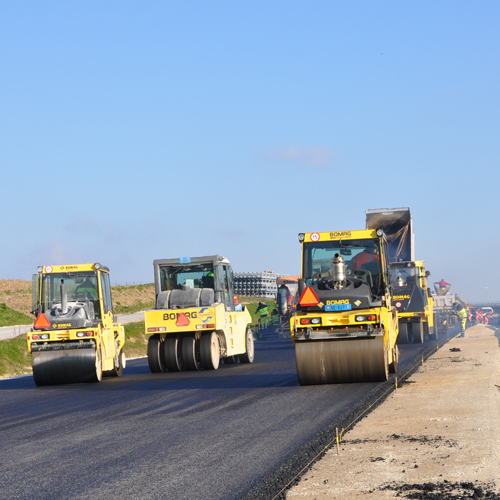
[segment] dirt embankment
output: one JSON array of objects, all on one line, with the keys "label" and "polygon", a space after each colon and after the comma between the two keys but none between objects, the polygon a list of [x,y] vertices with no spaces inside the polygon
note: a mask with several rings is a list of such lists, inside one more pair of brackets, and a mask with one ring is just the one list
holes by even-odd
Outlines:
[{"label": "dirt embankment", "polygon": [[21,313],[28,315],[30,315],[32,307],[32,282],[27,280],[14,280],[0,279],[0,303],[5,303],[7,307]]},{"label": "dirt embankment", "polygon": [[299,483],[286,493],[286,499],[307,498],[318,500],[354,499],[373,500],[400,498],[423,499],[447,499],[478,498],[500,499],[500,329],[478,325],[467,329],[465,338],[454,338],[430,357],[408,381],[343,437],[338,456],[335,446],[302,477]]},{"label": "dirt embankment", "polygon": [[[145,284],[143,285],[117,286],[112,286],[112,291],[113,301],[116,313],[134,312],[131,310],[138,310],[150,308],[154,305],[155,297],[155,293],[154,284]],[[16,311],[30,316],[32,305],[32,282],[27,280],[14,280],[0,279],[0,303],[5,303],[7,307]]]}]

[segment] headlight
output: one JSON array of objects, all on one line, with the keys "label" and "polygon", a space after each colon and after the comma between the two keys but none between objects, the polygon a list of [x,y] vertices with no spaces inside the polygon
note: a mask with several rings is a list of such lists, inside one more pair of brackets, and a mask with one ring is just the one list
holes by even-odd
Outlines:
[{"label": "headlight", "polygon": [[379,236],[380,237],[384,235],[384,233],[382,229],[378,229],[376,233],[378,237]]},{"label": "headlight", "polygon": [[305,234],[303,233],[299,233],[298,238],[300,243],[302,243],[303,242],[305,238]]}]

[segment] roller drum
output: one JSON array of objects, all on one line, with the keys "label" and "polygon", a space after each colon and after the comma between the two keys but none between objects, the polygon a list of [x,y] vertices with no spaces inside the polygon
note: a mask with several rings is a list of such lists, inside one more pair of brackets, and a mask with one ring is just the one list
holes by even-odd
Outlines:
[{"label": "roller drum", "polygon": [[44,351],[32,352],[32,364],[34,380],[37,386],[86,382],[95,382],[99,381],[96,365],[96,354],[95,349],[91,348],[85,349],[75,349]]},{"label": "roller drum", "polygon": [[295,345],[296,362],[298,378],[301,385],[312,385],[341,383],[386,381],[388,377],[388,358],[387,353],[384,349],[384,339],[382,335],[371,338],[357,339],[310,341],[297,341]]}]

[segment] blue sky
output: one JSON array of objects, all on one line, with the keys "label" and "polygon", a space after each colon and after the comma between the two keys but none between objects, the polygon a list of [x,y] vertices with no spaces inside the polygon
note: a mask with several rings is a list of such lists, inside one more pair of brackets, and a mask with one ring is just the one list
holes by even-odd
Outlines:
[{"label": "blue sky", "polygon": [[499,247],[500,59],[500,2],[438,1],[257,1],[247,2],[212,1],[2,2],[0,6],[0,125],[1,211],[0,278],[28,279],[39,265],[100,261],[111,268],[113,282],[151,282],[153,259],[221,253],[230,259],[235,271],[272,270],[296,275],[300,266],[298,232],[363,229],[366,209],[409,206],[413,214],[417,258],[425,260],[436,282],[444,277],[466,301],[500,300],[500,268],[495,262]]}]

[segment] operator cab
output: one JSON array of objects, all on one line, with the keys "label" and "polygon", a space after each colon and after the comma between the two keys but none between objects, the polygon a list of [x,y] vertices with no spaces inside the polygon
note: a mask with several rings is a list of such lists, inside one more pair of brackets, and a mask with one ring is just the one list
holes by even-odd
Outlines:
[{"label": "operator cab", "polygon": [[378,239],[369,239],[349,240],[341,240],[310,242],[304,243],[303,275],[307,286],[317,286],[321,289],[328,288],[333,277],[332,268],[332,262],[340,257],[346,266],[346,281],[345,288],[357,288],[363,284],[368,285],[372,296],[376,297],[384,294],[382,274],[380,243]]},{"label": "operator cab", "polygon": [[[63,326],[75,328],[92,326],[94,322],[102,320],[102,316],[113,312],[109,274],[95,270],[56,272],[52,266],[40,267],[39,274],[33,275],[32,313],[36,316],[43,313],[51,324],[50,328],[57,329]],[[108,271],[102,266],[98,265],[101,271]],[[102,298],[100,292],[102,286]]]},{"label": "operator cab", "polygon": [[157,303],[157,309],[196,307],[207,307],[219,303],[223,303],[228,311],[234,311],[234,292],[231,266],[227,259],[217,256],[209,259],[204,258],[166,259],[155,261],[155,275],[159,278],[156,283]]}]

